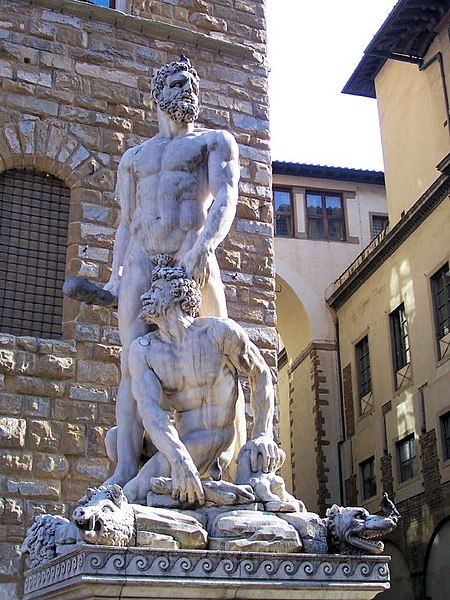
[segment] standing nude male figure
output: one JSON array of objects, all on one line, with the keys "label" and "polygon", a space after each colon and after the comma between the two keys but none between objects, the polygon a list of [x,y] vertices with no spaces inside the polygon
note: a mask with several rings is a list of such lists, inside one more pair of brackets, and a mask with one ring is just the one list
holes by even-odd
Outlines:
[{"label": "standing nude male figure", "polygon": [[187,58],[183,57],[179,61],[167,64],[158,70],[152,80],[152,95],[157,105],[159,133],[142,144],[129,150],[124,154],[118,167],[117,196],[121,208],[120,221],[115,240],[111,279],[104,287],[119,297],[118,311],[119,329],[122,346],[121,381],[118,393],[116,410],[117,430],[117,465],[114,475],[107,482],[124,485],[136,475],[142,448],[143,427],[132,392],[128,362],[129,347],[133,340],[147,333],[150,327],[137,319],[141,306],[140,296],[149,289],[152,272],[160,254],[169,255],[175,264],[182,264],[189,275],[204,288],[201,314],[226,316],[226,302],[215,251],[228,232],[234,218],[238,194],[239,165],[237,144],[229,132],[196,128],[193,123],[198,114],[199,77]]}]

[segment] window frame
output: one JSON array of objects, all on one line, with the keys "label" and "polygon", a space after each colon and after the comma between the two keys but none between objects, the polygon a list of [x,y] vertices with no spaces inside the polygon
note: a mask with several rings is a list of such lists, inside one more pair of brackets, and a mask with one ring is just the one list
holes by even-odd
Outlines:
[{"label": "window frame", "polygon": [[[363,500],[369,500],[377,495],[377,488],[376,465],[375,456],[373,455],[367,459],[363,461],[359,464],[360,469],[361,483],[361,495]],[[365,469],[368,465],[370,469],[369,478],[365,478]]]},{"label": "window frame", "polygon": [[[435,331],[435,336],[438,360],[443,359],[448,353],[450,356],[450,337],[445,350],[442,350],[441,343],[444,338],[450,334],[450,274],[450,264],[448,260],[430,276],[430,281]],[[438,295],[442,292],[445,297],[443,305],[438,305]],[[443,309],[446,315],[442,320],[439,312]],[[443,278],[442,285],[442,289],[439,289],[439,280]],[[445,276],[448,281],[443,281]],[[440,331],[442,327],[443,332]]]},{"label": "window frame", "polygon": [[[344,193],[331,190],[309,188],[305,188],[304,196],[305,226],[307,239],[314,241],[344,242],[348,241],[347,232],[345,210],[345,197]],[[342,217],[337,218],[332,218],[327,215],[326,201],[326,197],[339,197],[341,202]],[[308,215],[308,194],[312,195],[321,196],[322,206],[322,215],[316,217]],[[309,220],[316,221],[322,221],[324,236],[319,238],[314,237],[310,237],[309,228]],[[343,237],[340,239],[331,239],[329,233],[329,221],[342,222],[342,227]]]},{"label": "window frame", "polygon": [[[418,472],[418,466],[417,447],[415,433],[411,433],[396,442],[396,448],[397,468],[398,480],[401,485],[415,478]],[[401,454],[402,450],[407,444],[409,449],[413,448],[413,453],[406,460],[402,460]],[[405,473],[406,465],[410,468],[410,473],[409,475]]]},{"label": "window frame", "polygon": [[[370,358],[370,351],[368,335],[367,333],[354,345],[355,349],[355,355],[356,369],[358,388],[359,416],[362,416],[368,413],[373,409],[373,405],[367,402],[366,401],[364,410],[362,400],[372,392],[372,382]],[[363,368],[360,367],[363,363]],[[363,379],[363,374],[366,374]],[[366,376],[368,372],[368,377]]]},{"label": "window frame", "polygon": [[442,453],[443,461],[447,461],[450,460],[450,410],[439,416],[439,418],[441,437]]},{"label": "window frame", "polygon": [[[369,214],[370,220],[370,230],[371,240],[375,239],[379,235],[384,231],[389,224],[389,215],[386,213],[374,213],[370,212]],[[375,234],[374,229],[374,219],[376,218],[384,218],[385,220],[385,224],[378,234]]]},{"label": "window frame", "polygon": [[389,318],[391,335],[391,344],[393,365],[395,373],[397,373],[410,364],[411,360],[410,352],[408,322],[404,302],[402,302],[396,309],[389,314]]},{"label": "window frame", "polygon": [[[294,205],[294,196],[292,187],[274,184],[272,187],[272,193],[274,216],[274,237],[289,239],[296,237],[295,214]],[[282,211],[276,210],[275,195],[277,191],[289,193],[290,201],[290,211]],[[285,216],[289,217],[290,221],[290,231],[287,235],[283,235],[277,234],[277,216]]]}]

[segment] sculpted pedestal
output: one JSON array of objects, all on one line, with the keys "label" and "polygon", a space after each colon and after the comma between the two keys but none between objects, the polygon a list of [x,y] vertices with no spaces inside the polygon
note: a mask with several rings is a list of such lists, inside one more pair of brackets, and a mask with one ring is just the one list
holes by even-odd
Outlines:
[{"label": "sculpted pedestal", "polygon": [[242,600],[370,600],[389,587],[388,556],[351,556],[295,554],[242,553],[198,550],[168,550],[137,548],[118,548],[82,545],[74,550],[26,573],[24,600],[98,600],[102,598],[116,599],[179,600],[229,599]]}]

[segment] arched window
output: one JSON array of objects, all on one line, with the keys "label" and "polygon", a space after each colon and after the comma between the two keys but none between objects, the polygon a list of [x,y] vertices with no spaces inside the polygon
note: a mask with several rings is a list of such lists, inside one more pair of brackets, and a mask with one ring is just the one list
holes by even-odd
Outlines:
[{"label": "arched window", "polygon": [[54,176],[31,169],[10,170],[0,175],[0,332],[16,335],[27,335],[48,338],[60,337],[62,330],[62,310],[63,298],[61,290],[65,274],[70,195],[70,190]]}]

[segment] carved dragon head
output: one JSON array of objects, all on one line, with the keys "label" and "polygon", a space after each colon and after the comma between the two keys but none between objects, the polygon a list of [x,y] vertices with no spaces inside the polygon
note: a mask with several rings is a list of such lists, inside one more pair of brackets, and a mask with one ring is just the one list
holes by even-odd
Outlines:
[{"label": "carved dragon head", "polygon": [[327,525],[330,541],[330,545],[335,551],[342,552],[362,552],[370,554],[381,554],[384,549],[384,545],[380,538],[386,535],[397,526],[397,521],[395,518],[376,515],[372,515],[365,509],[361,507],[341,507],[335,504],[328,510],[326,514],[328,518]]}]

